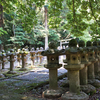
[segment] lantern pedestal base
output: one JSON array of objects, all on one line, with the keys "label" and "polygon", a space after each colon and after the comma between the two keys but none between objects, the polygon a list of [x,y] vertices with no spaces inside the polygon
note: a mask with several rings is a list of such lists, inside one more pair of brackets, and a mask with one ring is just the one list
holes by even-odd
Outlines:
[{"label": "lantern pedestal base", "polygon": [[95,75],[95,78],[99,80],[100,80],[100,75]]},{"label": "lantern pedestal base", "polygon": [[14,71],[8,71],[7,74],[16,74],[18,72]]},{"label": "lantern pedestal base", "polygon": [[89,84],[85,85],[81,85],[80,88],[80,89],[87,94],[90,93],[90,94],[94,94],[96,90],[97,89],[93,86]]},{"label": "lantern pedestal base", "polygon": [[61,97],[62,93],[63,92],[59,89],[56,90],[50,89],[46,90],[45,90],[42,95],[45,99],[46,98],[52,99]]},{"label": "lantern pedestal base", "polygon": [[16,68],[21,68],[21,66],[16,66]]},{"label": "lantern pedestal base", "polygon": [[20,71],[27,71],[29,69],[25,68],[21,68],[21,69],[18,70]]},{"label": "lantern pedestal base", "polygon": [[9,69],[2,69],[0,70],[1,72],[5,72]]},{"label": "lantern pedestal base", "polygon": [[89,96],[83,92],[78,93],[80,94],[76,93],[72,93],[68,91],[67,93],[66,91],[66,93],[62,95],[61,99],[64,100],[88,100],[89,98]]},{"label": "lantern pedestal base", "polygon": [[0,78],[4,78],[5,76],[2,74],[0,74]]},{"label": "lantern pedestal base", "polygon": [[100,81],[96,79],[88,79],[88,83],[94,86],[95,87],[100,87]]}]

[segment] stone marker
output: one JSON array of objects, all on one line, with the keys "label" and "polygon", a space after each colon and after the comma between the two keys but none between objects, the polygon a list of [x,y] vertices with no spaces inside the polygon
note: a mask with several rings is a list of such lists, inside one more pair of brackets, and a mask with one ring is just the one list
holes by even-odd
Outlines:
[{"label": "stone marker", "polygon": [[39,53],[38,55],[39,48],[36,48],[36,62],[39,62]]},{"label": "stone marker", "polygon": [[88,58],[87,47],[85,47],[85,42],[81,40],[79,42],[79,47],[82,47],[83,48],[83,52],[79,55],[81,55],[81,64],[84,64],[84,68],[80,70],[80,80],[81,90],[86,93],[88,94],[89,93],[93,93],[91,94],[95,93],[96,89],[95,87],[89,84],[88,85],[87,71],[87,66],[91,64],[91,62],[89,62]]},{"label": "stone marker", "polygon": [[21,68],[20,62],[21,60],[21,56],[20,51],[22,50],[18,49],[18,52],[15,54],[17,54],[17,58],[18,64],[17,68]]},{"label": "stone marker", "polygon": [[42,57],[41,53],[43,50],[44,52],[43,47],[40,47],[40,50],[38,50],[38,56],[40,60],[39,65],[43,64],[42,63],[42,61],[43,55]]},{"label": "stone marker", "polygon": [[30,52],[30,57],[31,55],[30,59],[31,57],[31,67],[35,66],[34,65],[35,59],[35,57],[36,52],[33,47]]},{"label": "stone marker", "polygon": [[88,100],[89,96],[88,98],[88,95],[83,92],[80,92],[80,85],[79,74],[79,70],[83,69],[84,68],[84,64],[81,64],[81,59],[80,54],[83,50],[80,46],[78,49],[77,44],[77,43],[75,39],[71,39],[73,40],[70,40],[69,44],[69,48],[67,48],[66,47],[65,52],[67,59],[67,65],[64,65],[64,68],[68,70],[69,80],[69,91],[62,95],[61,99],[64,100]]},{"label": "stone marker", "polygon": [[[97,66],[99,67],[96,67],[95,72],[96,75],[97,73],[96,78],[100,80],[100,59],[98,59],[98,64],[94,66]],[[99,44],[97,46],[98,50],[98,54],[100,57],[100,41],[96,42]],[[96,72],[96,70],[97,70],[97,71]]]},{"label": "stone marker", "polygon": [[61,91],[58,87],[57,80],[57,69],[61,67],[62,65],[63,64],[59,64],[59,50],[57,50],[57,48],[56,44],[52,41],[51,43],[50,41],[49,47],[50,48],[46,50],[41,53],[43,56],[47,56],[47,64],[44,65],[45,68],[49,69],[49,89],[47,89],[47,90],[43,92],[43,97],[48,98],[53,98],[51,99],[56,98],[57,98],[61,96],[62,92]]},{"label": "stone marker", "polygon": [[99,64],[100,60],[100,52],[98,48],[98,43],[99,42],[95,41],[93,43],[95,54],[95,58],[99,60],[98,61],[94,63],[94,70],[95,78],[100,80],[99,71],[100,73],[100,68]]},{"label": "stone marker", "polygon": [[26,55],[28,54],[27,50],[26,52],[24,47],[21,52],[20,51],[22,62],[22,68],[18,70],[21,71],[26,71],[27,70],[26,66],[26,62],[27,58]]},{"label": "stone marker", "polygon": [[98,61],[97,57],[96,59],[95,56],[94,47],[92,45],[91,41],[87,41],[86,45],[88,48],[88,52],[89,62],[91,62],[90,66],[89,64],[88,67],[88,83],[96,87],[99,87],[100,85],[100,81],[96,79],[95,80],[94,67],[94,63]]},{"label": "stone marker", "polygon": [[9,56],[10,66],[10,71],[7,72],[7,74],[16,74],[18,72],[14,71],[14,63],[15,59],[14,58],[16,54],[15,53],[13,49],[12,50],[11,48],[10,53],[6,54]]}]

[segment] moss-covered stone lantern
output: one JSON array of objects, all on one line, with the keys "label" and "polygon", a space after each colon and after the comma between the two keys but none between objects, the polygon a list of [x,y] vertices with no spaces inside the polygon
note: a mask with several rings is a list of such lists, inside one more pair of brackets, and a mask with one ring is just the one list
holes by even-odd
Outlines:
[{"label": "moss-covered stone lantern", "polygon": [[87,66],[91,64],[91,62],[89,62],[88,57],[88,51],[87,53],[88,48],[86,47],[85,46],[85,42],[82,40],[80,40],[79,43],[79,47],[82,47],[83,48],[83,52],[79,55],[81,55],[81,64],[84,64],[84,68],[80,70],[80,80],[81,90],[86,93],[89,94],[87,93],[91,93],[95,92],[96,88],[93,86],[89,84],[88,85],[87,71]]},{"label": "moss-covered stone lantern", "polygon": [[22,66],[20,65],[21,57],[20,51],[21,51],[19,48],[16,54],[17,54],[17,60],[18,64],[17,68],[20,68]]},{"label": "moss-covered stone lantern", "polygon": [[27,50],[26,52],[24,47],[21,52],[20,51],[22,62],[22,68],[18,70],[21,71],[26,71],[27,70],[26,66],[27,56],[28,52]]},{"label": "moss-covered stone lantern", "polygon": [[39,53],[38,55],[39,48],[36,48],[36,62],[39,62]]},{"label": "moss-covered stone lantern", "polygon": [[[97,71],[99,77],[100,75],[100,58],[99,60],[98,63],[99,61],[98,66],[99,66],[98,69],[98,73]],[[98,47],[97,45],[98,48],[99,53],[98,51],[99,56],[100,54],[100,41],[98,41]]]},{"label": "moss-covered stone lantern", "polygon": [[53,41],[49,43],[49,49],[46,50],[41,53],[43,56],[47,56],[47,64],[44,65],[45,68],[49,69],[49,89],[43,92],[43,96],[47,98],[53,98],[60,97],[61,96],[61,92],[59,88],[58,89],[57,78],[57,69],[61,67],[62,65],[63,64],[59,64],[59,50],[58,50],[56,45],[55,42],[54,43]]},{"label": "moss-covered stone lantern", "polygon": [[31,57],[31,67],[35,66],[34,65],[35,60],[35,56],[36,52],[34,48],[32,48],[30,52],[30,57],[31,55],[30,59]]},{"label": "moss-covered stone lantern", "polygon": [[80,83],[79,74],[79,70],[83,69],[84,68],[84,64],[81,64],[81,55],[80,55],[83,50],[81,47],[77,47],[77,43],[75,39],[73,39],[69,41],[69,47],[65,49],[65,52],[67,61],[67,65],[64,65],[64,68],[68,70],[69,84],[69,91],[67,92],[63,95],[62,94],[62,98],[61,96],[62,100],[88,100],[88,95],[83,92],[80,92]]},{"label": "moss-covered stone lantern", "polygon": [[96,79],[100,79],[99,73],[100,71],[99,60],[100,62],[100,52],[98,47],[98,43],[99,42],[95,41],[93,43],[93,48],[95,52],[95,58],[98,59],[94,64],[94,71],[95,77]]},{"label": "moss-covered stone lantern", "polygon": [[87,41],[86,46],[88,49],[88,53],[89,57],[88,55],[89,59],[89,60],[91,63],[92,64],[88,65],[88,83],[96,87],[99,87],[100,85],[100,81],[96,79],[95,80],[94,67],[94,63],[98,61],[97,57],[96,59],[95,56],[96,58],[94,48],[91,41]]},{"label": "moss-covered stone lantern", "polygon": [[44,52],[43,47],[40,47],[39,51],[38,49],[38,56],[40,60],[39,64],[40,62],[40,66],[42,64],[42,60],[43,56],[42,57],[41,53],[43,50]]},{"label": "moss-covered stone lantern", "polygon": [[6,72],[9,74],[16,74],[16,71],[14,71],[14,68],[15,56],[16,55],[13,49],[12,50],[11,48],[10,53],[6,54],[9,56],[10,67],[10,71]]}]

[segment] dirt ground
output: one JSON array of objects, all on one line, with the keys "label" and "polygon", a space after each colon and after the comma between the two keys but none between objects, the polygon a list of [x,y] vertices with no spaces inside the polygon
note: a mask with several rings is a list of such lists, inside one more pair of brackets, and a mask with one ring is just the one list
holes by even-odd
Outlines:
[{"label": "dirt ground", "polygon": [[[42,100],[61,100],[61,98],[53,99],[49,99],[43,98],[42,93],[44,91],[49,88],[49,87],[48,83],[47,85],[45,85],[41,87],[39,87],[30,91],[25,93],[25,95],[30,96],[34,98],[37,98],[37,100],[39,99]],[[100,88],[97,88],[96,91],[96,93],[92,95],[87,94],[89,95],[89,99],[87,100],[100,100]],[[64,80],[65,82],[65,79],[63,80],[64,79],[58,81],[58,85],[60,88],[63,83]],[[68,87],[64,87],[63,89],[63,93],[66,93],[64,92],[69,91],[69,88]]]}]

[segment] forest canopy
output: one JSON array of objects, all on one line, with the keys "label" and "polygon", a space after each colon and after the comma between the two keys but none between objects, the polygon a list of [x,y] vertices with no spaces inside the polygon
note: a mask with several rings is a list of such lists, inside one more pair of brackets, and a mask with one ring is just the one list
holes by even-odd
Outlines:
[{"label": "forest canopy", "polygon": [[[57,41],[59,39],[64,39],[68,36],[78,37],[81,39],[85,40],[85,41],[89,39],[96,40],[98,40],[100,37],[100,0],[0,0],[1,4],[3,7],[4,17],[5,15],[4,22],[5,26],[4,29],[9,33],[10,31],[10,33],[9,37],[14,36],[15,32],[17,35],[16,28],[18,28],[18,27],[23,30],[23,35],[24,39],[23,41],[24,43],[28,41],[31,45],[32,44],[36,43],[37,39],[38,39],[42,40],[45,36],[44,21],[44,7],[47,7],[48,13],[48,21],[49,37],[51,41],[55,36]],[[42,42],[38,42],[37,44],[43,45],[43,40]],[[11,27],[8,25],[14,26],[14,29]],[[27,40],[26,37],[26,36],[28,36]],[[31,37],[33,37],[32,41],[31,38]]]}]

